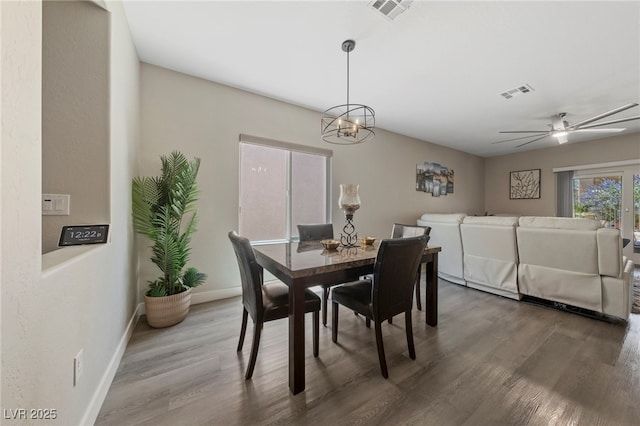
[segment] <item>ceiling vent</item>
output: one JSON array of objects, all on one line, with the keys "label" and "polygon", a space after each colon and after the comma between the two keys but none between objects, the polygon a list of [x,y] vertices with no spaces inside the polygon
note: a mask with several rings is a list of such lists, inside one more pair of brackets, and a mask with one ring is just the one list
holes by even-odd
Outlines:
[{"label": "ceiling vent", "polygon": [[392,20],[400,14],[407,10],[413,1],[414,0],[375,0],[370,3],[371,7],[376,11],[382,14],[386,19]]},{"label": "ceiling vent", "polygon": [[534,90],[530,85],[526,84],[516,88],[508,90],[499,94],[506,99],[510,99],[519,95],[532,92]]}]

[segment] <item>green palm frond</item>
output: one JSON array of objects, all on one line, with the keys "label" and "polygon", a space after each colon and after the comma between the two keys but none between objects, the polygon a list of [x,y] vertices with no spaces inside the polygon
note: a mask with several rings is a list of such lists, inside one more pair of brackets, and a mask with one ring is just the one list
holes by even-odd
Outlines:
[{"label": "green palm frond", "polygon": [[208,275],[199,272],[196,268],[191,267],[186,270],[183,276],[183,285],[186,287],[195,287],[200,285],[204,282]]},{"label": "green palm frond", "polygon": [[198,195],[196,180],[200,165],[200,159],[188,160],[181,152],[175,151],[167,156],[161,156],[162,174],[157,177],[139,177],[132,180],[132,192],[133,224],[135,231],[152,240],[152,255],[151,260],[162,271],[163,276],[150,283],[148,295],[169,295],[178,293],[189,287],[194,287],[204,282],[206,275],[198,272],[194,267],[183,271],[191,255],[191,236],[196,229],[197,218],[195,207]]}]

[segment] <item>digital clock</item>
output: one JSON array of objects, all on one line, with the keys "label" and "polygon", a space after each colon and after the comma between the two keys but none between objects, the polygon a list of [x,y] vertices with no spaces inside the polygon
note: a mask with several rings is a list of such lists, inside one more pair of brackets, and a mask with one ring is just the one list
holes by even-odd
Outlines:
[{"label": "digital clock", "polygon": [[109,225],[74,225],[72,226],[64,226],[61,233],[58,246],[66,246],[92,244],[102,244],[107,242]]}]

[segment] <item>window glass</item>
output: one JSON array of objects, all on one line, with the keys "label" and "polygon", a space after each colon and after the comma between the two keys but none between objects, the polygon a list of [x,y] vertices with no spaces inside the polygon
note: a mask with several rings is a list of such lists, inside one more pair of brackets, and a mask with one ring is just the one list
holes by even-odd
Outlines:
[{"label": "window glass", "polygon": [[326,158],[318,155],[296,152],[292,152],[291,163],[291,203],[292,207],[291,212],[291,224],[290,233],[292,237],[298,237],[297,224],[315,224],[326,223],[326,208],[327,204],[326,185]]},{"label": "window glass", "polygon": [[287,172],[288,152],[280,149],[248,144],[240,144],[240,203],[239,234],[251,240],[277,240],[286,238]]},{"label": "window glass", "polygon": [[253,242],[290,240],[298,237],[297,224],[308,224],[327,223],[328,214],[327,171],[328,157],[321,155],[296,151],[284,148],[244,143],[240,143],[240,196],[239,233]]},{"label": "window glass", "polygon": [[573,181],[573,195],[574,217],[580,217],[600,220],[605,227],[620,228],[621,224],[622,179],[621,175],[613,175],[611,176],[585,177],[575,178]]}]

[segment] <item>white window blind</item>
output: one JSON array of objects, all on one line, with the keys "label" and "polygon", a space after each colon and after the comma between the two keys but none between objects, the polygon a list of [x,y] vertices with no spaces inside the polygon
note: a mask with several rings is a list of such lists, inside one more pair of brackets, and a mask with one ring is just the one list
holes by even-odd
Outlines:
[{"label": "white window blind", "polygon": [[256,243],[286,241],[298,238],[296,224],[326,223],[330,221],[329,167],[332,151],[247,135],[240,135],[240,185],[239,234]]}]

